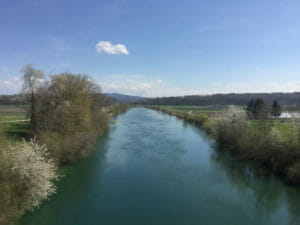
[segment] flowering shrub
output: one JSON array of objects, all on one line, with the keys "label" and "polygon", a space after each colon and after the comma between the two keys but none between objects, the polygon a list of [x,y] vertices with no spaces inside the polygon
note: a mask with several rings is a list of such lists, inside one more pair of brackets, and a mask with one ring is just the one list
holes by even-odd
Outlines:
[{"label": "flowering shrub", "polygon": [[0,224],[9,224],[9,221],[13,220],[19,217],[27,210],[32,210],[40,205],[43,200],[48,198],[51,194],[55,193],[55,186],[53,182],[58,179],[56,172],[56,167],[53,161],[48,158],[47,147],[38,144],[34,139],[29,142],[23,140],[14,145],[6,146],[1,146],[0,153],[0,164],[1,168],[0,177],[1,182],[0,187]]},{"label": "flowering shrub", "polygon": [[216,116],[212,122],[211,127],[211,131],[213,135],[217,140],[218,142],[229,145],[234,145],[235,141],[241,139],[243,134],[248,131],[249,127],[248,121],[247,120],[247,116],[246,112],[238,107],[234,106],[229,106],[229,108],[223,112]]},{"label": "flowering shrub", "polygon": [[47,149],[44,145],[39,145],[33,139],[29,142],[23,141],[14,146],[9,147],[9,151],[5,155],[7,156],[7,160],[11,163],[11,171],[12,175],[19,179],[19,182],[23,184],[22,186],[27,190],[28,200],[24,202],[25,208],[31,210],[38,206],[39,206],[40,202],[55,192],[55,187],[52,181],[58,178],[56,174],[56,167],[52,159],[47,159],[48,154]]},{"label": "flowering shrub", "polygon": [[300,183],[300,126],[299,121],[293,121],[293,126],[294,128],[284,139],[282,135],[273,124],[272,120],[267,119],[263,120],[248,120],[247,117],[246,112],[239,108],[231,106],[225,111],[220,114],[212,121],[211,132],[216,139],[217,143],[226,146],[226,148],[238,153],[243,158],[250,159],[267,166],[271,168],[278,173],[285,175],[288,182],[293,183]]}]

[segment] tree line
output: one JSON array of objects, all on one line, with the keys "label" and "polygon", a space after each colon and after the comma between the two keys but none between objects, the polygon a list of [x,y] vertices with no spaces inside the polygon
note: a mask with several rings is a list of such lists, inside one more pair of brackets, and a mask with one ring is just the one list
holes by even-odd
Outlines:
[{"label": "tree line", "polygon": [[153,105],[197,105],[201,106],[210,105],[239,105],[243,106],[248,104],[249,99],[262,99],[267,104],[271,104],[276,98],[282,105],[291,106],[300,106],[300,92],[293,93],[253,93],[231,94],[224,94],[202,95],[198,95],[182,96],[172,97],[150,98],[146,99],[136,102],[140,104]]}]

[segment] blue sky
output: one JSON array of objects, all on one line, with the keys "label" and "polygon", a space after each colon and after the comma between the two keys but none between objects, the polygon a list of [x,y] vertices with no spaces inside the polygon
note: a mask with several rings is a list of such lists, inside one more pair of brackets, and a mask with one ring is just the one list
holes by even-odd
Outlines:
[{"label": "blue sky", "polygon": [[0,0],[0,94],[17,92],[20,87],[21,68],[26,64],[33,64],[37,68],[44,70],[47,75],[66,71],[76,73],[88,74],[98,82],[104,91],[146,96],[162,96],[240,92],[271,92],[282,91],[287,92],[300,91],[300,0],[187,0],[183,1],[159,0],[12,0]]}]

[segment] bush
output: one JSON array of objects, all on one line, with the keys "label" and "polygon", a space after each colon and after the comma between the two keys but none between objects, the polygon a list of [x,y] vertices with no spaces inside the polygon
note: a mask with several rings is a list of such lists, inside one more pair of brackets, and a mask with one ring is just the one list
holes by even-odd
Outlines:
[{"label": "bush", "polygon": [[187,114],[186,117],[187,119],[192,121],[198,124],[202,125],[209,120],[209,119],[208,115],[204,113],[199,113],[201,114]]},{"label": "bush", "polygon": [[56,172],[56,167],[53,161],[48,156],[47,148],[43,145],[42,146],[38,144],[33,140],[29,142],[22,141],[12,146],[1,146],[0,153],[0,181],[1,179],[0,188],[0,224],[9,224],[14,220],[20,217],[25,211],[34,209],[39,206],[41,202],[55,192],[55,187],[53,183],[54,180],[58,179]]},{"label": "bush", "polygon": [[225,144],[231,147],[232,148],[236,148],[238,143],[237,141],[243,138],[242,136],[248,131],[249,127],[249,125],[247,119],[247,115],[245,111],[240,109],[240,108],[232,106],[230,106],[227,110],[221,113],[212,121],[211,128],[212,135],[216,138],[219,143]]},{"label": "bush", "polygon": [[213,121],[211,130],[213,135],[216,139],[217,143],[224,145],[229,149],[239,154],[243,158],[250,159],[267,166],[271,168],[278,173],[282,174],[286,177],[288,182],[293,183],[300,183],[300,134],[299,130],[300,128],[299,123],[294,123],[295,128],[293,132],[289,133],[288,138],[283,138],[280,132],[274,126],[271,120],[247,120],[246,116],[246,112],[236,107],[230,107],[229,109],[221,114]]}]

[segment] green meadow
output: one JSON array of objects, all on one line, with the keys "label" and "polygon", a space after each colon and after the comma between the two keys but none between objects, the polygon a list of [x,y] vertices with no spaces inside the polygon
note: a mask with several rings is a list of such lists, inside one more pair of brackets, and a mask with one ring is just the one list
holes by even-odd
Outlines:
[{"label": "green meadow", "polygon": [[27,137],[29,132],[30,132],[29,127],[29,122],[23,120],[26,120],[26,116],[24,108],[20,106],[16,106],[12,105],[13,106],[4,105],[0,105],[0,121],[3,132],[7,137],[14,140],[18,140],[22,138],[26,138]]}]

